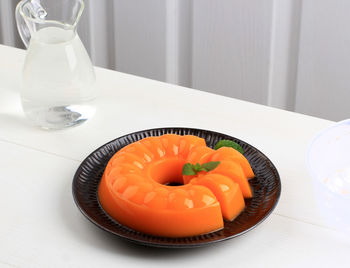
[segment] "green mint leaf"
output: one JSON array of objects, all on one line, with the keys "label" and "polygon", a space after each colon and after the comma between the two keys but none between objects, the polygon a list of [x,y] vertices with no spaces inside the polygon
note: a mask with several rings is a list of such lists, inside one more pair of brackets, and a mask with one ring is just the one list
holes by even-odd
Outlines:
[{"label": "green mint leaf", "polygon": [[214,149],[216,150],[222,147],[230,147],[236,150],[242,154],[244,153],[244,151],[242,147],[238,144],[230,140],[221,140],[215,145]]},{"label": "green mint leaf", "polygon": [[194,166],[194,170],[197,172],[201,171],[201,165],[198,163],[197,162]]},{"label": "green mint leaf", "polygon": [[215,169],[220,163],[219,161],[212,161],[202,164],[202,168],[203,170],[208,172]]},{"label": "green mint leaf", "polygon": [[196,175],[197,173],[197,171],[195,169],[195,165],[194,165],[190,163],[186,163],[183,167],[182,174],[185,175]]},{"label": "green mint leaf", "polygon": [[182,171],[182,174],[185,175],[195,175],[199,172],[203,171],[208,172],[216,168],[220,163],[219,161],[213,162],[215,161],[211,161],[201,165],[198,163],[194,164],[188,163],[184,164]]}]

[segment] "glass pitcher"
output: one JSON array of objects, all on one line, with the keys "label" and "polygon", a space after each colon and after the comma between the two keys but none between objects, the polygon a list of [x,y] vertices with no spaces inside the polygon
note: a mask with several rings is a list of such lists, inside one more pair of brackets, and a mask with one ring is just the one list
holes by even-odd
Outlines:
[{"label": "glass pitcher", "polygon": [[94,114],[95,110],[93,102],[96,96],[96,90],[94,86],[95,76],[91,61],[76,31],[77,25],[84,8],[84,0],[21,0],[16,7],[16,18],[18,30],[27,50],[22,76],[21,100],[23,109],[27,116],[37,125],[47,129],[60,129],[76,125],[84,122]]}]

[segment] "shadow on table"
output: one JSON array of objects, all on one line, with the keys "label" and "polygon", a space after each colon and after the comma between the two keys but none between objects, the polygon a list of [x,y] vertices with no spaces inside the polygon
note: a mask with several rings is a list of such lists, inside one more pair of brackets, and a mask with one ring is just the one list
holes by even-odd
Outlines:
[{"label": "shadow on table", "polygon": [[136,244],[129,242],[109,234],[101,230],[95,229],[97,230],[91,230],[91,232],[94,232],[94,236],[98,236],[107,245],[103,248],[113,253],[118,253],[124,255],[128,255],[134,257],[145,259],[149,259],[156,260],[154,259],[163,260],[168,260],[172,258],[183,258],[187,256],[203,255],[204,252],[208,250],[211,246],[186,249],[174,248],[163,248],[149,247]]},{"label": "shadow on table", "polygon": [[9,87],[9,88],[0,88],[1,95],[0,100],[0,122],[5,125],[16,129],[26,127],[34,127],[30,123],[28,119],[26,118],[21,106],[21,102],[19,93],[15,91]]},{"label": "shadow on table", "polygon": [[13,126],[13,128],[17,129],[17,130],[24,127],[29,128],[36,128],[36,127],[32,125],[28,119],[23,115],[8,114],[4,113],[0,113],[0,120],[5,126],[5,124],[8,126]]}]

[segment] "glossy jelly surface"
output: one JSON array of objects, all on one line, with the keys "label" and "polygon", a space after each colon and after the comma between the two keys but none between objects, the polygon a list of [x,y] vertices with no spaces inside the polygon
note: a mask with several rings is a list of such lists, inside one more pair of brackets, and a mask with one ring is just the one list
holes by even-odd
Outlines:
[{"label": "glossy jelly surface", "polygon": [[[125,146],[112,157],[107,165],[100,184],[98,193],[100,202],[107,213],[123,225],[141,232],[157,236],[176,237],[192,236],[215,231],[223,228],[223,220],[233,220],[244,208],[244,197],[251,197],[251,192],[245,170],[249,176],[254,176],[247,167],[241,167],[249,162],[242,156],[246,161],[242,160],[240,156],[227,150],[214,150],[206,146],[204,140],[198,137],[189,135],[183,136],[172,134],[168,134],[158,137],[149,137]],[[214,159],[221,164],[215,169],[209,172],[201,172],[194,176],[182,176],[182,170],[184,163],[205,163]],[[174,183],[181,186],[169,186]]]}]

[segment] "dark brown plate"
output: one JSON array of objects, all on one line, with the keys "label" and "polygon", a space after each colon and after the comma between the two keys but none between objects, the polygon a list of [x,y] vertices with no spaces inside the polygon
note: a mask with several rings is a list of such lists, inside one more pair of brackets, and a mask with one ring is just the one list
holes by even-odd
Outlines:
[{"label": "dark brown plate", "polygon": [[[186,128],[160,128],[141,131],[129,134],[116,139],[102,146],[89,155],[82,163],[79,167],[74,177],[72,186],[73,196],[76,204],[82,213],[93,223],[104,230],[110,233],[135,243],[157,247],[177,248],[196,247],[205,245],[233,238],[243,234],[254,228],[265,219],[266,219],[275,207],[279,199],[281,191],[281,184],[278,172],[273,164],[265,155],[255,148],[247,143],[236,138],[223,134],[211,131],[205,130]],[[97,195],[98,186],[103,172],[110,158],[119,150],[123,147],[129,144],[149,136],[159,136],[167,133],[171,133],[183,135],[194,135],[204,138],[208,146],[213,147],[220,139],[227,139],[235,141],[243,147],[245,156],[249,161],[256,176],[249,181],[255,196],[251,199],[246,199],[246,208],[233,222],[225,222],[223,229],[212,233],[191,237],[177,238],[157,237],[135,231],[123,226],[113,219],[104,211],[99,202]]]}]

